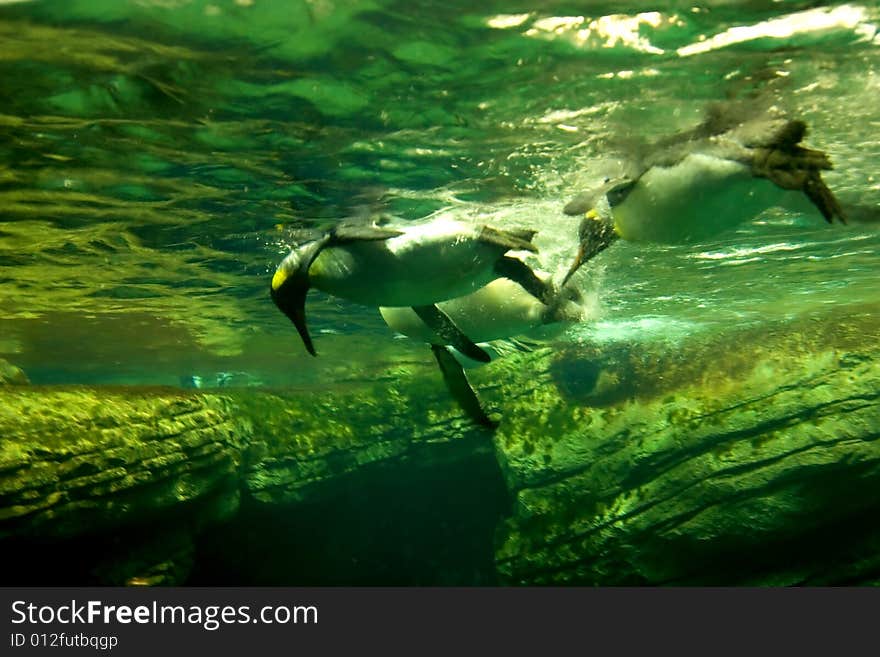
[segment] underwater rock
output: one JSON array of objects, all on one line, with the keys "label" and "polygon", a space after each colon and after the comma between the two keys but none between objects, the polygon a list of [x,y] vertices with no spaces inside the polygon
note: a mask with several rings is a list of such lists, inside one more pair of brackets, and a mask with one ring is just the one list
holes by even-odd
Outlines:
[{"label": "underwater rock", "polygon": [[422,373],[403,368],[378,380],[365,381],[352,388],[253,394],[241,393],[237,398],[241,413],[252,421],[255,437],[251,445],[250,460],[244,475],[244,488],[254,501],[264,504],[285,504],[318,500],[337,492],[354,473],[366,467],[380,464],[387,466],[415,461],[424,467],[469,459],[478,451],[491,450],[491,438],[485,430],[472,424],[446,395],[442,382],[427,362]]},{"label": "underwater rock", "polygon": [[0,542],[6,552],[20,555],[20,568],[26,572],[28,564],[54,582],[69,582],[68,575],[74,582],[108,584],[181,583],[190,569],[192,548],[182,550],[205,525],[230,516],[238,508],[240,455],[250,435],[250,426],[232,413],[229,400],[215,395],[182,395],[165,389],[31,388],[0,389]]},{"label": "underwater rock", "polygon": [[354,387],[275,393],[242,388],[221,394],[166,388],[50,387],[0,388],[0,547],[18,563],[22,582],[129,585],[184,584],[194,564],[194,546],[203,532],[235,516],[241,497],[264,508],[288,508],[288,504],[316,504],[353,491],[364,481],[359,474],[372,465],[382,468],[449,468],[478,454],[494,463],[490,438],[464,420],[433,375],[409,381],[410,370],[399,370],[400,380],[384,377]]},{"label": "underwater rock", "polygon": [[5,360],[0,357],[0,386],[9,385],[28,385],[30,382],[23,370]]},{"label": "underwater rock", "polygon": [[[241,450],[250,434],[246,423],[229,414],[229,401],[214,395],[186,396],[163,391],[145,395],[143,390],[115,391],[96,389],[50,389],[31,388],[0,391],[0,435],[5,436],[0,447],[0,538],[30,536],[72,536],[146,520],[180,505],[199,502],[236,479]],[[233,512],[238,500],[229,498],[222,513]]]},{"label": "underwater rock", "polygon": [[[453,472],[468,480],[450,486],[484,492],[457,500],[433,521],[444,527],[407,525],[398,542],[421,547],[408,557],[412,576],[427,582],[430,541],[465,542],[454,533],[462,526],[479,539],[455,562],[459,578],[469,563],[483,564],[469,581],[515,584],[828,584],[877,582],[880,571],[880,531],[873,520],[880,509],[880,343],[876,309],[838,315],[671,344],[568,345],[512,355],[474,371],[474,382],[488,406],[502,411],[503,421],[494,434],[471,424],[447,395],[428,358],[423,363],[389,366],[342,384],[283,389],[230,388],[221,392],[164,388],[0,387],[0,545],[22,582],[164,585],[216,580],[229,570],[210,568],[237,560],[252,538],[243,537],[231,556],[206,549],[205,542],[258,516],[270,527],[281,515],[300,519],[285,533],[288,549],[298,548],[311,571],[289,571],[284,583],[381,582],[390,575],[379,556],[392,549],[371,528],[402,522],[386,500],[412,496],[407,518],[418,517],[418,504],[430,504]],[[267,585],[279,573],[240,568],[241,584],[257,571]],[[347,499],[352,531],[335,528]],[[282,564],[284,557],[261,545],[266,563]],[[304,546],[295,527],[312,527]],[[333,559],[352,563],[336,573]]]},{"label": "underwater rock", "polygon": [[820,319],[752,334],[745,331],[708,342],[654,352],[644,345],[632,359],[611,358],[602,365],[622,389],[612,405],[607,388],[597,399],[590,399],[588,386],[573,398],[571,386],[559,386],[559,376],[576,374],[553,364],[553,354],[523,356],[509,368],[548,374],[516,379],[502,388],[507,418],[495,438],[508,486],[516,497],[514,511],[499,530],[496,561],[501,581],[513,584],[759,584],[850,583],[875,580],[880,567],[875,521],[880,505],[880,352],[875,312]]}]

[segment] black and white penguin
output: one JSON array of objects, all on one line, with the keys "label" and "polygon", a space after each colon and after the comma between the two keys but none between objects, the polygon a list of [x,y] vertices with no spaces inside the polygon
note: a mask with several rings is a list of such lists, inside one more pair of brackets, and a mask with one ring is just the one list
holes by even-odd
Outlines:
[{"label": "black and white penguin", "polygon": [[[509,278],[499,278],[469,294],[438,303],[437,308],[471,339],[479,343],[484,352],[498,354],[521,348],[519,343],[512,339],[544,326],[578,322],[586,318],[586,309],[580,292],[572,285],[553,286],[550,275],[544,272],[533,272],[549,292],[539,299]],[[462,352],[449,337],[436,331],[411,309],[399,307],[380,307],[380,313],[388,325],[400,334],[428,343],[437,362],[448,390],[471,419],[480,425],[493,430],[498,423],[487,415],[467,379],[462,364],[469,366],[484,361]],[[601,235],[580,231],[580,239],[586,239],[589,243],[578,245],[580,254],[604,248]]]},{"label": "black and white penguin", "polygon": [[[633,161],[625,175],[605,181],[599,188],[577,195],[563,209],[567,215],[583,215],[581,244],[589,244],[585,234],[593,233],[602,237],[603,248],[617,237],[632,241],[671,243],[691,241],[713,236],[752,218],[769,207],[779,206],[803,211],[811,203],[830,224],[835,219],[845,224],[844,211],[822,178],[821,172],[832,168],[828,154],[801,145],[808,129],[803,121],[768,115],[746,118],[739,107],[720,103],[710,108],[707,119],[694,129],[659,140]],[[588,249],[572,264],[572,272],[598,251]]]},{"label": "black and white penguin", "polygon": [[[558,292],[545,304],[509,279],[499,278],[470,294],[439,303],[437,307],[462,331],[493,359],[501,353],[520,348],[511,338],[525,334],[539,327],[559,323],[576,322],[584,318],[584,309],[576,290],[569,288]],[[457,350],[450,340],[434,331],[411,308],[397,307],[380,307],[380,313],[389,327],[401,334],[429,344],[440,369],[447,388],[459,405],[477,424],[493,429],[498,423],[489,417],[483,409],[463,370],[463,364],[467,367],[482,364]],[[536,274],[543,280],[549,284],[549,275]]]},{"label": "black and white penguin", "polygon": [[550,300],[552,288],[536,276],[522,260],[505,254],[510,250],[538,251],[532,242],[536,230],[505,231],[441,216],[427,223],[395,227],[364,225],[360,226],[338,226],[296,247],[278,266],[271,283],[271,297],[280,310],[294,323],[309,353],[316,355],[306,324],[305,301],[308,290],[314,287],[330,294],[369,306],[410,307],[428,327],[475,360],[488,361],[489,357],[436,306],[438,302],[469,294],[502,276],[514,281],[529,294],[541,300]]},{"label": "black and white penguin", "polygon": [[[520,285],[506,278],[499,278],[470,294],[438,303],[437,307],[447,315],[463,333],[476,343],[486,343],[527,333],[544,325],[568,321],[579,321],[583,314],[583,307],[575,297],[576,291],[568,290],[571,294],[554,296],[549,303],[544,303],[524,290]],[[379,307],[381,315],[390,328],[413,339],[429,343],[439,343],[441,339],[410,307]],[[549,276],[541,272],[536,272],[537,276],[549,285]]]}]

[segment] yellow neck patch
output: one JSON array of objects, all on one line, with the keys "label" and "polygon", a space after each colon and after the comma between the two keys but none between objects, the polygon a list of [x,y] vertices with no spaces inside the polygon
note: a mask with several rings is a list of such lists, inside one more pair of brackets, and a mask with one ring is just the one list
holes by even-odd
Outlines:
[{"label": "yellow neck patch", "polygon": [[287,273],[281,268],[278,268],[274,274],[271,283],[271,290],[277,290],[285,282],[288,277]]},{"label": "yellow neck patch", "polygon": [[617,236],[625,240],[628,239],[623,233],[621,227],[621,223],[622,219],[620,211],[615,209],[616,210],[612,210],[613,224],[614,230]]},{"label": "yellow neck patch", "polygon": [[[618,210],[612,209],[611,212],[613,224],[613,230],[618,237],[626,239],[621,232],[620,223],[620,216]],[[592,208],[585,215],[586,218],[597,221],[604,221],[596,208]]]}]

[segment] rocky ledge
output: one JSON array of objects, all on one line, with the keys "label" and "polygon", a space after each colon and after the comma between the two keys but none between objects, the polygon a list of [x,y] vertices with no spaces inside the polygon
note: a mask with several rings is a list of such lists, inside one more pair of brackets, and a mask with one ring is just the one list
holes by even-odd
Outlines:
[{"label": "rocky ledge", "polygon": [[876,308],[679,344],[593,346],[570,343],[504,359],[471,374],[486,404],[503,412],[503,423],[493,435],[468,423],[447,396],[431,363],[390,366],[360,382],[322,389],[184,391],[167,388],[60,388],[19,385],[0,387],[0,536],[9,582],[133,584],[204,583],[295,583],[728,584],[866,583],[880,581],[880,534],[874,521],[880,509],[880,351]]},{"label": "rocky ledge", "polygon": [[[209,527],[221,526],[237,514],[243,496],[250,504],[284,508],[331,498],[355,482],[359,473],[371,466],[406,469],[408,463],[430,462],[434,468],[468,459],[479,453],[492,459],[491,438],[458,417],[457,410],[447,401],[439,411],[429,408],[428,399],[415,386],[411,398],[400,393],[395,383],[379,381],[341,391],[256,391],[245,389],[225,393],[156,388],[66,388],[19,386],[0,389],[0,543],[38,570],[56,564],[44,577],[68,582],[65,569],[86,567],[70,577],[85,576],[91,583],[128,584],[180,583],[187,580],[193,565],[196,539]],[[75,554],[85,564],[73,564],[66,554]],[[425,429],[414,434],[411,429],[416,422]],[[401,374],[399,386],[408,382]]]},{"label": "rocky ledge", "polygon": [[[586,347],[542,355],[532,368],[544,373],[526,386],[505,385],[500,392],[508,402],[508,422],[498,431],[497,444],[508,487],[516,498],[513,512],[500,527],[496,563],[503,582],[522,584],[773,584],[869,582],[880,576],[876,521],[880,506],[880,356],[877,322],[862,313],[851,317],[743,332],[723,340],[691,345],[683,352],[647,353],[641,348],[601,354]],[[532,409],[541,409],[537,423],[526,419]],[[579,371],[589,382],[577,381]]]}]

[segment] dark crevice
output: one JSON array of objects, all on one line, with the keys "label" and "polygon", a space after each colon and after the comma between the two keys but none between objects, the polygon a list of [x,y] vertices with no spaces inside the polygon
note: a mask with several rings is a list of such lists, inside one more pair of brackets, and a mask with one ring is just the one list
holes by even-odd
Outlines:
[{"label": "dark crevice", "polygon": [[509,511],[510,502],[497,461],[490,450],[476,448],[471,456],[454,458],[462,445],[438,445],[420,458],[401,458],[368,465],[327,483],[309,497],[314,501],[265,504],[244,496],[239,513],[233,519],[208,531],[197,543],[195,568],[186,585],[496,585],[494,533],[496,527]]}]

